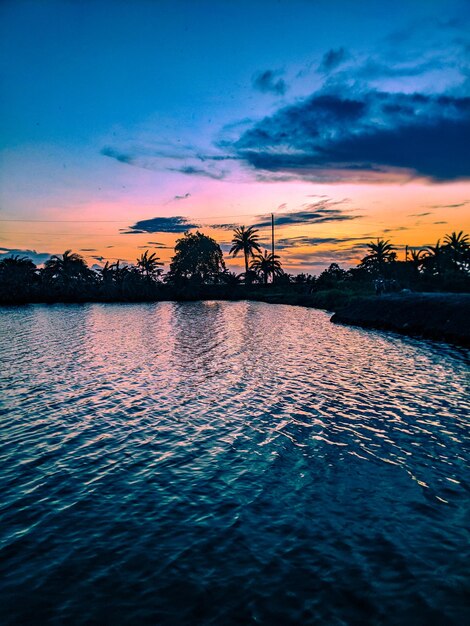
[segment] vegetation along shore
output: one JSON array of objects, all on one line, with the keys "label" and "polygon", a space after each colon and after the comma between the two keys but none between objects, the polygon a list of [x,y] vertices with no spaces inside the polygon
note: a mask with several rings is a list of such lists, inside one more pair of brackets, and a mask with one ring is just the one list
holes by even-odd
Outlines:
[{"label": "vegetation along shore", "polygon": [[346,270],[334,262],[318,276],[307,274],[291,275],[284,271],[277,255],[260,248],[257,229],[242,226],[234,230],[230,256],[243,256],[245,269],[240,275],[227,270],[222,250],[215,240],[198,231],[185,233],[176,243],[174,255],[166,274],[156,253],[146,250],[133,264],[118,262],[91,269],[81,256],[69,250],[60,255],[53,255],[39,268],[29,258],[16,256],[5,257],[0,262],[0,304],[107,302],[135,302],[212,299],[233,300],[247,299],[319,308],[334,311],[333,322],[393,330],[404,333],[451,341],[463,345],[470,345],[470,238],[462,232],[449,234],[435,245],[422,249],[409,248],[404,261],[397,260],[397,251],[391,242],[381,239],[367,244],[367,253],[357,266]]}]

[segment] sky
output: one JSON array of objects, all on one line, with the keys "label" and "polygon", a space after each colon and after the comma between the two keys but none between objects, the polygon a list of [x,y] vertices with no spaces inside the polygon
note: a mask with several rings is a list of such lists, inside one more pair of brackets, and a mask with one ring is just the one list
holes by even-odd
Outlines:
[{"label": "sky", "polygon": [[124,3],[118,0],[2,0],[0,10],[0,255],[25,254],[39,264],[51,255],[70,249],[80,252],[92,266],[119,259],[133,263],[146,248],[155,251],[168,268],[175,242],[186,230],[197,228],[219,241],[230,269],[242,271],[242,259],[228,259],[233,227],[256,225],[263,245],[270,246],[270,213],[275,213],[276,247],[286,271],[318,273],[332,262],[353,266],[364,256],[366,243],[379,237],[392,240],[403,259],[405,245],[424,248],[453,231],[470,230],[470,3],[466,0],[353,1],[347,0],[136,0]]}]

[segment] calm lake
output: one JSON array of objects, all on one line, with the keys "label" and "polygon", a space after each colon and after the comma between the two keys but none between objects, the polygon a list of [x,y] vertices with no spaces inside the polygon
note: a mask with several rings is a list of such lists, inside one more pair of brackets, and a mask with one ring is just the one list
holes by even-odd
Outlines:
[{"label": "calm lake", "polygon": [[219,626],[234,624],[394,624],[399,625],[464,624],[469,616],[469,399],[468,390],[469,352],[452,346],[330,324],[328,313],[312,309],[250,302],[200,302],[115,305],[68,305],[13,307],[0,309],[1,356],[0,475],[0,620],[2,624],[211,624]]}]

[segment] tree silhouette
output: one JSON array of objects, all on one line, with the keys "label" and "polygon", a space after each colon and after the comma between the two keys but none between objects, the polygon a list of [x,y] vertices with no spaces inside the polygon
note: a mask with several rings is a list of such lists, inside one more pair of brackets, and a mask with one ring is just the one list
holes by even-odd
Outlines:
[{"label": "tree silhouette", "polygon": [[13,255],[15,256],[3,258],[0,262],[0,273],[4,279],[8,278],[10,280],[19,283],[32,283],[36,277],[36,266],[31,259],[17,255]]},{"label": "tree silhouette", "polygon": [[160,266],[164,266],[156,255],[156,253],[149,254],[149,250],[146,250],[137,260],[137,267],[139,270],[145,277],[148,282],[152,282],[157,280],[163,271]]},{"label": "tree silhouette", "polygon": [[170,266],[170,270],[167,277],[167,281],[174,284],[179,284],[187,282],[195,284],[213,284],[221,281],[221,276],[226,270],[222,252],[220,247],[215,240],[198,231],[195,233],[186,232],[183,237],[177,240],[175,247],[175,255],[172,259]]},{"label": "tree silhouette", "polygon": [[113,264],[110,264],[109,261],[106,261],[105,264],[99,271],[102,281],[107,284],[112,283],[114,279],[114,275]]},{"label": "tree silhouette", "polygon": [[261,249],[258,242],[259,237],[258,234],[258,230],[253,227],[246,228],[242,226],[235,229],[232,241],[232,245],[229,253],[235,257],[242,251],[244,255],[245,267],[245,282],[249,282],[249,258],[253,256],[255,252],[261,253]]},{"label": "tree silhouette", "polygon": [[410,250],[410,263],[412,267],[416,274],[418,274],[423,266],[426,252],[422,249],[417,250]]},{"label": "tree silhouette", "polygon": [[468,268],[470,260],[470,241],[469,236],[460,231],[459,233],[454,232],[445,236],[444,241],[446,252],[452,265],[454,270],[458,270],[462,268]]},{"label": "tree silhouette", "polygon": [[444,270],[445,264],[445,247],[441,245],[440,240],[438,240],[435,246],[428,246],[425,250],[424,261],[423,259],[424,266],[430,273],[434,275],[441,276]]},{"label": "tree silhouette", "polygon": [[470,240],[469,236],[461,231],[457,234],[455,231],[450,234],[451,235],[447,234],[444,239],[444,244],[451,249],[456,251],[460,253],[466,251],[470,246]]},{"label": "tree silhouette", "polygon": [[259,254],[254,255],[253,259],[250,266],[255,273],[262,278],[264,285],[267,285],[269,276],[273,276],[273,270],[275,276],[279,276],[283,274],[278,255],[273,255],[264,250],[264,252]]},{"label": "tree silhouette", "polygon": [[37,281],[37,269],[35,264],[30,259],[17,255],[4,258],[0,261],[0,281],[1,289],[5,294],[6,298],[10,299],[16,296],[21,297],[26,297],[29,293],[33,284]]},{"label": "tree silhouette", "polygon": [[96,282],[97,277],[96,273],[91,270],[82,256],[67,249],[62,255],[54,255],[44,264],[44,268],[41,271],[41,277],[46,286],[51,289],[51,294],[56,293],[62,294],[69,298],[87,296],[90,291],[91,285]]},{"label": "tree silhouette", "polygon": [[89,269],[86,262],[82,256],[67,249],[62,255],[54,255],[47,260],[42,271],[43,276],[49,281],[55,281],[65,286],[78,282],[85,281],[93,276],[93,272]]},{"label": "tree silhouette", "polygon": [[101,281],[102,288],[106,297],[114,297],[123,295],[123,287],[132,273],[136,279],[142,277],[135,269],[134,273],[127,265],[121,265],[119,259],[116,263],[110,264],[107,260],[103,267],[98,271]]},{"label": "tree silhouette", "polygon": [[367,246],[369,250],[369,254],[362,259],[360,266],[375,274],[383,275],[387,264],[389,264],[396,260],[396,248],[391,244],[389,240],[377,239],[377,242],[370,242]]},{"label": "tree silhouette", "polygon": [[[241,276],[226,270],[220,246],[211,238],[198,231],[194,233],[187,233],[177,241],[174,256],[163,285],[159,280],[162,262],[147,249],[134,264],[111,263],[107,261],[103,267],[91,270],[80,255],[67,250],[61,255],[53,255],[40,270],[32,260],[22,256],[4,257],[0,260],[0,302],[5,304],[31,302],[101,300],[108,301],[153,301],[161,299],[196,298],[208,296],[226,298],[231,291],[236,295]],[[424,249],[411,249],[407,262],[396,261],[395,247],[388,241],[380,239],[368,245],[369,253],[357,267],[344,270],[334,263],[318,277],[303,275],[292,277],[282,271],[278,255],[273,256],[266,250],[254,255],[245,275],[245,283],[250,275],[266,285],[274,272],[279,289],[299,293],[306,290],[300,287],[307,284],[310,291],[343,290],[347,292],[370,293],[373,277],[390,278],[399,286],[407,285],[419,291],[430,290],[470,292],[470,237],[461,231],[447,234],[442,245],[440,241]],[[205,285],[221,285],[220,289],[201,289]],[[240,233],[245,235],[250,229],[240,228]]]},{"label": "tree silhouette", "polygon": [[227,271],[221,275],[221,279],[224,284],[230,287],[236,287],[240,285],[241,274],[237,274],[233,272]]},{"label": "tree silhouette", "polygon": [[339,283],[345,279],[347,272],[341,268],[337,263],[333,263],[321,273],[316,282],[318,288],[333,288],[337,287]]}]

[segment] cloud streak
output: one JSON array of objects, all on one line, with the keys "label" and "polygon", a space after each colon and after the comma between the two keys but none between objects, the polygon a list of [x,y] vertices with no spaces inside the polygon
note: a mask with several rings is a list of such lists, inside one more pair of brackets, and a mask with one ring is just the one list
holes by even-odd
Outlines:
[{"label": "cloud streak", "polygon": [[[101,155],[115,160],[119,163],[152,171],[163,171],[179,173],[188,176],[195,176],[209,178],[215,180],[223,180],[229,174],[228,170],[221,167],[219,163],[236,159],[233,155],[209,154],[204,154],[191,146],[175,146],[169,145],[164,148],[157,146],[153,147],[142,144],[125,149],[116,149],[110,146],[103,147],[100,151]],[[172,200],[183,200],[188,198],[192,195],[188,193],[182,195],[175,195]]]},{"label": "cloud streak", "polygon": [[[318,224],[322,223],[348,221],[359,219],[363,216],[357,215],[353,215],[339,207],[345,204],[348,200],[332,201],[328,199],[304,205],[304,208],[294,211],[279,212],[274,215],[275,223],[278,226],[284,226],[300,224]],[[267,227],[271,225],[271,215],[261,215],[257,217],[253,226],[259,228]]]},{"label": "cloud streak", "polygon": [[429,208],[437,209],[444,208],[460,208],[469,204],[470,202],[470,201],[465,201],[463,202],[452,204],[432,205],[431,204]]}]

